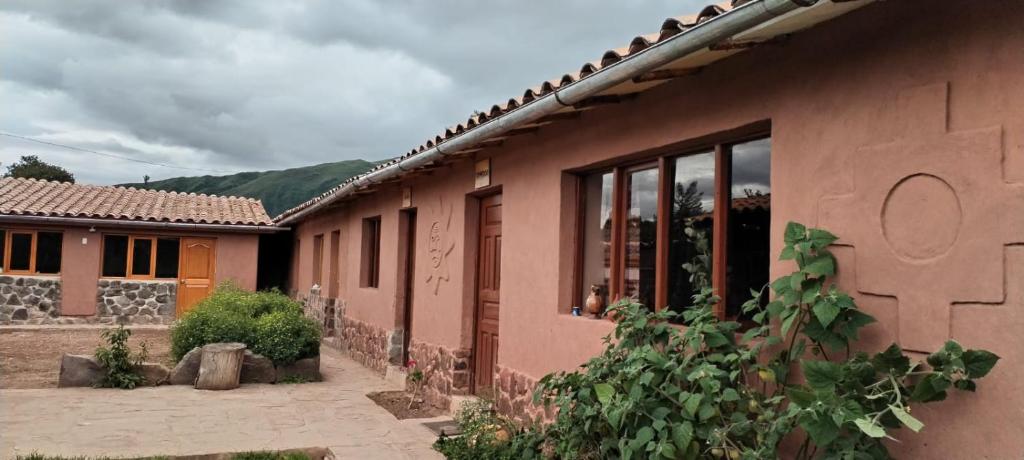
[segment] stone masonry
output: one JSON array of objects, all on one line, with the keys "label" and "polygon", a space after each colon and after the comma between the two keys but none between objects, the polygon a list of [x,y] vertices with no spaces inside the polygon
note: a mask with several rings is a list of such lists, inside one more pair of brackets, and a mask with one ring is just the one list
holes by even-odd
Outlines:
[{"label": "stone masonry", "polygon": [[53,277],[0,276],[0,324],[52,324],[57,323],[61,313],[61,282],[59,278]]},{"label": "stone masonry", "polygon": [[298,300],[302,303],[305,315],[315,320],[322,328],[323,337],[334,337],[336,334],[341,310],[340,303],[337,299],[329,298],[321,296],[321,288],[315,285],[306,296],[303,296]]},{"label": "stone masonry", "polygon": [[174,321],[176,312],[176,297],[177,281],[99,280],[97,290],[97,322],[104,323],[131,324],[168,324]]},{"label": "stone masonry", "polygon": [[449,407],[452,395],[468,395],[470,388],[470,365],[469,361],[470,353],[469,349],[453,349],[412,339],[410,345],[410,359],[415,360],[417,368],[423,370],[426,380],[423,389],[423,396],[426,402],[434,406],[447,409]]},{"label": "stone masonry", "polygon": [[342,349],[358,362],[383,375],[389,363],[389,350],[390,334],[382,328],[377,326],[348,317],[342,315],[342,338],[341,343]]},{"label": "stone masonry", "polygon": [[503,367],[499,365],[496,369],[495,382],[495,408],[501,413],[511,418],[521,425],[528,425],[536,423],[543,423],[554,419],[552,410],[547,410],[541,405],[533,405],[533,394],[537,384],[536,380],[513,369]]}]

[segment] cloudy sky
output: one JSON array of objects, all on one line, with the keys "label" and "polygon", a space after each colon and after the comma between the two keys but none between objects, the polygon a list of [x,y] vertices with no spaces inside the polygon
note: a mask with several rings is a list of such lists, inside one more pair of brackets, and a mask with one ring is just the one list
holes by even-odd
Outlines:
[{"label": "cloudy sky", "polygon": [[176,167],[149,165],[0,136],[0,162],[7,165],[26,153],[69,168],[81,182],[107,184],[170,177],[285,168],[355,158],[375,160],[399,155],[477,110],[483,110],[549,78],[558,77],[641,33],[657,31],[664,17],[695,13],[703,3],[696,0],[561,0],[554,2],[507,0],[481,2],[465,0],[331,1],[225,0],[221,1],[1,0],[0,9],[0,132]]}]

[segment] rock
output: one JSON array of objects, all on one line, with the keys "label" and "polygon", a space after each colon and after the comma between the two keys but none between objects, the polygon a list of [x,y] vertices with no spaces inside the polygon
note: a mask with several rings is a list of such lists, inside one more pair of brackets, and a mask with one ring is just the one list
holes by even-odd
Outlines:
[{"label": "rock", "polygon": [[100,364],[93,356],[64,354],[61,359],[61,363],[58,383],[58,387],[62,388],[69,387],[91,387],[96,385],[101,381],[105,374],[104,370]]},{"label": "rock", "polygon": [[145,378],[144,385],[155,386],[167,383],[171,372],[166,366],[156,363],[143,363],[135,367],[135,370]]},{"label": "rock", "polygon": [[247,349],[244,353],[243,361],[240,380],[241,383],[274,383],[276,378],[276,370],[271,360],[261,355],[253,353],[252,351]]},{"label": "rock", "polygon": [[[11,318],[13,320],[28,320],[28,310],[24,308],[19,308],[12,313]],[[13,303],[11,304],[18,305]]]},{"label": "rock", "polygon": [[308,381],[320,381],[321,377],[319,369],[320,360],[319,356],[301,359],[289,365],[276,366],[276,381],[279,382],[288,378],[301,378]]},{"label": "rock", "polygon": [[196,347],[184,355],[171,372],[169,378],[169,383],[173,385],[193,385],[198,374],[198,371],[201,360],[202,351],[200,347]]}]

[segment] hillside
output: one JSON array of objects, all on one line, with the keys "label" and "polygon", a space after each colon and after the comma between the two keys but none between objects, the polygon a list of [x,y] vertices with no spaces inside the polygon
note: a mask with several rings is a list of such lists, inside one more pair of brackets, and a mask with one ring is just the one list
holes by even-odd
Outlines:
[{"label": "hillside", "polygon": [[138,183],[121,184],[122,186],[158,190],[249,197],[261,199],[268,213],[272,217],[327,190],[348,178],[366,171],[378,163],[361,160],[348,160],[338,162],[281,170],[257,172],[245,172],[224,176],[206,176],[180,177],[150,182],[146,184]]}]

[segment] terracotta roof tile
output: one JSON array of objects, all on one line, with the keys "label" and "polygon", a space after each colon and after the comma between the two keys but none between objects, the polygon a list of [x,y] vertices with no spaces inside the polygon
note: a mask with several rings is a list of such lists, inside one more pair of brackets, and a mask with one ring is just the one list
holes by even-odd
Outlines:
[{"label": "terracotta roof tile", "polygon": [[[607,51],[597,60],[585,63],[576,72],[565,74],[560,78],[549,80],[536,87],[526,89],[521,96],[509,99],[503,104],[494,104],[483,116],[475,115],[471,117],[472,122],[451,127],[433,139],[433,144],[427,143],[394,160],[397,161],[420,153],[479,126],[486,121],[490,121],[559,89],[585,79],[607,67],[628,59],[656,45],[700,24],[726,13],[753,0],[729,0],[706,6],[694,15],[668,18],[663,21],[657,32],[638,36],[625,46]],[[275,220],[280,221],[305,209],[340,191],[344,186],[390,165],[392,162],[382,163],[360,175],[352,177],[327,191],[278,215]]]},{"label": "terracotta roof tile", "polygon": [[211,195],[147,190],[110,186],[101,186],[18,178],[2,178],[0,182],[0,214],[60,217],[72,217],[186,223],[245,225],[274,225],[259,200],[241,197],[226,197]]}]

